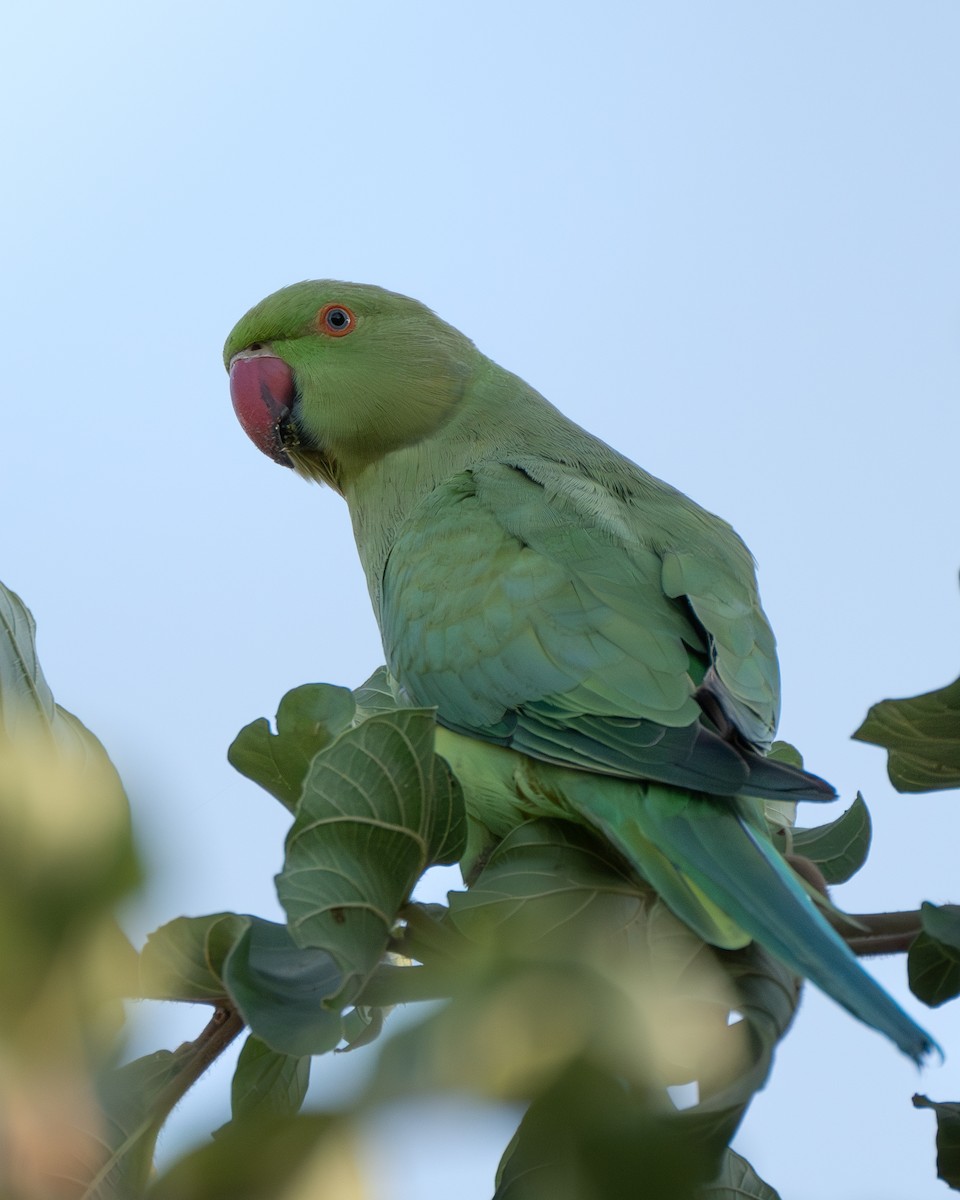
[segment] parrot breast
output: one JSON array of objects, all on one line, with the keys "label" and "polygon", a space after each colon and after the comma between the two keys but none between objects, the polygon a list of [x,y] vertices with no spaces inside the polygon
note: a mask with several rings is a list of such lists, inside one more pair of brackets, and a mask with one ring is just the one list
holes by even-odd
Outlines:
[{"label": "parrot breast", "polygon": [[292,466],[283,446],[282,425],[289,414],[296,395],[296,389],[292,371],[284,361],[275,356],[254,353],[249,355],[236,355],[230,364],[230,393],[236,415],[245,432],[260,450],[282,465]]}]

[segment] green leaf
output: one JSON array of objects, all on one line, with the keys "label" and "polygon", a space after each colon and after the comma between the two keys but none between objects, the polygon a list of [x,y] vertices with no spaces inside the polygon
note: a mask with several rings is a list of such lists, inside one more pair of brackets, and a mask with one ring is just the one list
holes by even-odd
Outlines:
[{"label": "green leaf", "polygon": [[356,995],[385,952],[399,912],[426,867],[457,860],[465,841],[465,818],[461,793],[446,764],[433,753],[434,719],[433,710],[404,709],[372,718],[344,732],[312,761],[295,822],[287,838],[285,865],[277,880],[278,895],[287,914],[291,933],[299,945],[325,948],[336,960],[344,975],[344,987],[336,999],[343,1005]]},{"label": "green leaf", "polygon": [[322,1200],[362,1200],[369,1193],[363,1188],[348,1126],[341,1117],[324,1114],[303,1115],[254,1119],[225,1126],[216,1139],[180,1159],[150,1187],[146,1200],[303,1200],[305,1196]]},{"label": "green leaf", "polygon": [[276,1052],[255,1035],[249,1035],[241,1051],[231,1085],[231,1103],[232,1119],[236,1121],[262,1117],[294,1115],[300,1110],[308,1087],[310,1071],[310,1058],[306,1056],[293,1056]]},{"label": "green leaf", "polygon": [[358,688],[352,692],[356,705],[356,711],[353,724],[357,724],[374,716],[396,711],[401,708],[410,707],[409,703],[404,703],[398,696],[385,666],[381,666]]},{"label": "green leaf", "polygon": [[921,915],[924,931],[945,945],[960,952],[960,905],[949,905],[937,906],[924,901],[921,910]]},{"label": "green leaf", "polygon": [[937,1120],[937,1176],[955,1190],[960,1190],[960,1103],[946,1102],[934,1102],[921,1095],[913,1095],[913,1105],[917,1108],[929,1108],[935,1112]]},{"label": "green leaf", "polygon": [[828,885],[847,882],[863,865],[868,855],[872,832],[869,811],[859,792],[851,807],[832,822],[817,827],[793,829],[791,839],[791,852],[804,857],[816,863]]},{"label": "green leaf", "polygon": [[[656,903],[656,896],[622,868],[611,863],[609,853],[589,832],[567,823],[538,820],[522,824],[500,842],[467,892],[450,892],[450,924],[475,942],[495,944],[502,950],[526,958],[530,956],[572,958],[590,947],[600,948],[596,939],[617,940],[620,953],[629,949],[632,935],[641,930],[646,940],[652,932],[645,915]],[[698,951],[703,944],[692,938]]]},{"label": "green leaf", "polygon": [[910,988],[916,996],[929,1006],[936,1007],[960,995],[960,906],[954,905],[936,906],[925,902],[921,909],[922,931],[913,942],[908,953],[908,975]]},{"label": "green leaf", "polygon": [[293,812],[299,800],[303,783],[313,756],[331,742],[353,719],[356,707],[352,694],[348,689],[322,684],[306,684],[291,690],[281,700],[276,716],[277,734],[272,733],[266,718],[259,718],[242,729],[227,751],[228,760],[235,769],[261,786]]},{"label": "green leaf", "polygon": [[340,1016],[323,1003],[341,987],[342,977],[332,957],[323,950],[301,947],[294,943],[286,926],[245,915],[223,913],[197,918],[177,918],[150,936],[140,958],[141,994],[149,997],[216,1004],[230,999],[252,1031],[278,1055],[298,1057],[323,1053],[335,1047],[342,1037]]},{"label": "green leaf", "polygon": [[677,1115],[675,1120],[690,1127],[689,1134],[703,1139],[715,1147],[727,1144],[733,1137],[754,1094],[763,1087],[769,1075],[776,1047],[792,1021],[800,995],[800,981],[782,964],[755,943],[736,951],[715,951],[739,997],[737,1007],[743,1018],[743,1031],[736,1025],[730,1026],[731,1032],[740,1032],[747,1045],[741,1044],[741,1060],[734,1078],[706,1087],[701,1085],[699,1103]]},{"label": "green leaf", "polygon": [[[701,1145],[714,1156],[715,1168],[754,1093],[765,1083],[775,1047],[791,1021],[799,995],[799,983],[788,970],[753,944],[738,952],[720,952],[706,945],[675,917],[649,888],[631,877],[586,833],[566,823],[534,821],[514,829],[496,849],[468,894],[450,893],[450,924],[476,944],[453,979],[453,1002],[391,1039],[384,1048],[372,1089],[375,1098],[409,1095],[412,1089],[465,1088],[498,1099],[535,1098],[575,1060],[602,1069],[612,1062],[624,1087],[655,1090],[665,1105],[664,1087],[697,1080],[702,1102],[672,1118],[689,1144]],[[743,1016],[730,1024],[731,1012]]]},{"label": "green leaf", "polygon": [[782,740],[776,740],[772,744],[767,756],[773,760],[803,769],[803,760],[799,751],[789,742]]},{"label": "green leaf", "polygon": [[243,1018],[254,1033],[278,1053],[299,1057],[323,1053],[335,1047],[341,1038],[340,1014],[326,1006],[327,1000],[342,988],[342,976],[332,957],[325,950],[301,947],[294,942],[285,926],[251,916],[248,926],[227,955],[224,965],[224,981]]},{"label": "green leaf", "polygon": [[698,1195],[698,1200],[780,1200],[778,1194],[756,1174],[750,1163],[728,1147],[724,1155],[720,1171],[713,1181],[704,1187]]},{"label": "green leaf", "polygon": [[[132,839],[129,808],[120,780],[101,743],[74,717],[56,705],[37,659],[33,618],[20,599],[0,583],[0,963],[0,1030],[23,1038],[23,1021],[35,1031],[33,1048],[45,1061],[54,1054],[53,1047],[78,1036],[78,1025],[93,1008],[120,998],[126,948],[116,936],[113,905],[139,882],[139,871]],[[47,1006],[44,1024],[31,1018],[41,1004]],[[21,1042],[17,1054],[25,1058],[28,1048]]]},{"label": "green leaf", "polygon": [[530,1105],[499,1167],[494,1200],[621,1200],[629,1196],[643,1196],[644,1200],[695,1200],[700,1195],[698,1185],[709,1179],[717,1166],[713,1155],[687,1138],[683,1129],[666,1117],[649,1096],[625,1087],[616,1074],[576,1061]]},{"label": "green leaf", "polygon": [[75,716],[56,704],[39,662],[35,646],[36,624],[30,612],[19,597],[0,583],[0,740],[40,739],[41,744],[52,734],[58,748],[78,771],[103,771],[105,762],[113,776],[111,786],[120,786],[99,740]]},{"label": "green leaf", "polygon": [[853,735],[855,739],[882,746],[888,750],[888,774],[893,785],[899,792],[920,792],[960,787],[960,677],[951,684],[941,689],[911,698],[883,701],[871,707],[864,722]]},{"label": "green leaf", "polygon": [[343,1037],[346,1044],[341,1050],[353,1050],[372,1043],[378,1038],[383,1028],[385,1017],[385,1010],[381,1007],[373,1007],[362,1005],[351,1009],[343,1018]]},{"label": "green leaf", "polygon": [[228,953],[249,926],[249,918],[234,913],[218,913],[208,916],[192,918],[180,917],[168,923],[149,935],[140,957],[140,994],[147,998],[217,1004],[227,998],[228,992],[223,980],[223,966]]},{"label": "green leaf", "polygon": [[0,731],[14,738],[26,729],[32,733],[39,727],[51,729],[55,718],[55,706],[52,693],[43,675],[37,656],[35,643],[36,627],[32,615],[19,597],[0,583]]},{"label": "green leaf", "polygon": [[183,1059],[168,1051],[160,1051],[136,1060],[103,1076],[98,1085],[102,1119],[96,1140],[102,1153],[98,1153],[96,1164],[91,1163],[79,1172],[87,1182],[83,1192],[73,1192],[84,1200],[115,1200],[119,1196],[140,1196],[149,1178],[157,1136],[170,1107],[161,1101],[165,1092],[183,1068]]}]

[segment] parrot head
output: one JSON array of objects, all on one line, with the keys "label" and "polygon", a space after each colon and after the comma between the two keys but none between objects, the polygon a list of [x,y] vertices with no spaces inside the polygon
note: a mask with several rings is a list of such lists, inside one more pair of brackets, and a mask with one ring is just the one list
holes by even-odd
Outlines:
[{"label": "parrot head", "polygon": [[241,425],[258,448],[279,463],[338,488],[342,477],[395,450],[430,436],[452,416],[481,357],[471,342],[417,301],[373,286],[325,280],[302,282],[277,291],[252,308],[235,326],[223,347],[233,404]]}]

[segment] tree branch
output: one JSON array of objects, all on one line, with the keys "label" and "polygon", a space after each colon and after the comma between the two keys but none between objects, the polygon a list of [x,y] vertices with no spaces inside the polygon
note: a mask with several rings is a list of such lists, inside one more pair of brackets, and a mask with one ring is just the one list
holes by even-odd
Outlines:
[{"label": "tree branch", "polygon": [[852,928],[842,918],[826,913],[827,918],[844,939],[852,951],[859,956],[867,956],[907,952],[922,928],[920,910],[908,911],[867,914],[849,914],[850,919],[862,928]]},{"label": "tree branch", "polygon": [[244,1029],[246,1023],[231,1003],[223,1003],[217,1007],[205,1028],[194,1041],[182,1044],[174,1053],[182,1062],[182,1066],[159,1094],[153,1107],[153,1116],[157,1127],[163,1124],[169,1114],[190,1088],[229,1045]]}]

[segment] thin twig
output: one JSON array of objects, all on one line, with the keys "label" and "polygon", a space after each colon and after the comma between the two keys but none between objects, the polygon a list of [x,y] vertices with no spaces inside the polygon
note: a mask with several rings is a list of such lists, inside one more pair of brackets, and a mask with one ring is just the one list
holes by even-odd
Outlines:
[{"label": "thin twig", "polygon": [[852,928],[840,917],[831,918],[829,913],[825,914],[856,955],[863,956],[902,953],[906,953],[923,928],[920,910],[864,914],[849,914],[850,920],[856,923],[860,928]]},{"label": "thin twig", "polygon": [[845,939],[851,950],[857,955],[862,957],[902,953],[908,952],[916,937],[916,932],[903,934],[891,933],[866,936],[850,936]]},{"label": "thin twig", "polygon": [[174,1052],[183,1064],[176,1074],[160,1092],[152,1108],[152,1114],[157,1125],[161,1125],[172,1110],[196,1081],[243,1030],[245,1026],[244,1020],[232,1005],[225,1003],[217,1007],[207,1025],[194,1041],[185,1043]]}]

